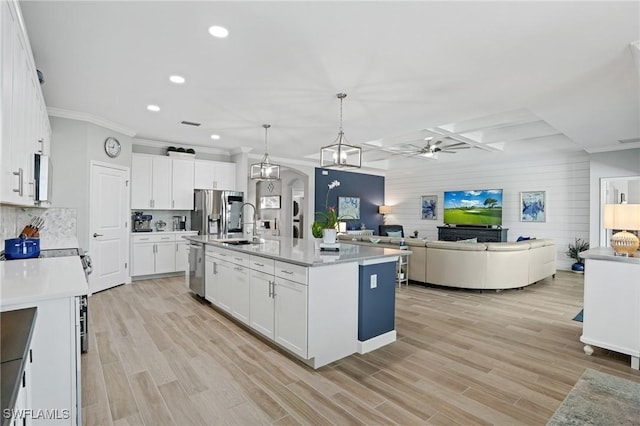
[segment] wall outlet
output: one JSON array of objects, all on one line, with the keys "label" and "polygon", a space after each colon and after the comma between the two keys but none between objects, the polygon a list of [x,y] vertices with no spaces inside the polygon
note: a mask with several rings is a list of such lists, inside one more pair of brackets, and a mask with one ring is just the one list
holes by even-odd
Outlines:
[{"label": "wall outlet", "polygon": [[370,276],[370,289],[377,288],[377,274],[374,274]]}]

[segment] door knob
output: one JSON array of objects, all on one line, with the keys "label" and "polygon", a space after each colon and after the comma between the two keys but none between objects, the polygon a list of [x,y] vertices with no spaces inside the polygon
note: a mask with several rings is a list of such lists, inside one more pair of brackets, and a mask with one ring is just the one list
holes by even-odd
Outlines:
[{"label": "door knob", "polygon": [[103,236],[103,234],[94,233],[93,236],[95,238],[101,236]]}]

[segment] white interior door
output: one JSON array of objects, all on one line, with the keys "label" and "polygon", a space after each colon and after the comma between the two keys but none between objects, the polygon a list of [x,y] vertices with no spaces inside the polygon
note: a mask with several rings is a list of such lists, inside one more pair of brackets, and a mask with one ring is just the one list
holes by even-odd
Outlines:
[{"label": "white interior door", "polygon": [[89,253],[92,259],[93,271],[89,278],[89,288],[92,293],[110,288],[129,281],[128,265],[129,229],[128,205],[129,193],[128,183],[129,169],[124,167],[115,166],[102,163],[91,162],[90,225],[90,249]]}]

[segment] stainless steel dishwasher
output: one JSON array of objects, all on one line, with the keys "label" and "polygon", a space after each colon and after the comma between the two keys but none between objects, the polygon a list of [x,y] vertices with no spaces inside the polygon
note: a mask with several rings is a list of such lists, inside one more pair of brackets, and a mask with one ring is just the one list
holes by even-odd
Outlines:
[{"label": "stainless steel dishwasher", "polygon": [[201,297],[205,297],[205,273],[204,250],[204,243],[198,243],[191,241],[189,247],[189,264],[188,285],[190,290]]}]

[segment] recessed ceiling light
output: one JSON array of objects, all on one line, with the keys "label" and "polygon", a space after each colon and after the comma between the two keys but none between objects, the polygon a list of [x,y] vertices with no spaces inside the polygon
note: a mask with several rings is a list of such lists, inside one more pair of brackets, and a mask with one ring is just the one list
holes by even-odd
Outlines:
[{"label": "recessed ceiling light", "polygon": [[225,38],[227,37],[229,33],[227,29],[223,27],[219,26],[211,26],[209,29],[209,33],[213,36],[219,38]]},{"label": "recessed ceiling light", "polygon": [[156,112],[160,111],[160,107],[156,105],[147,105],[147,109],[150,111]]},{"label": "recessed ceiling light", "polygon": [[176,84],[181,84],[185,83],[185,78],[181,76],[177,75],[173,75],[169,77],[169,79],[170,81]]},{"label": "recessed ceiling light", "polygon": [[211,137],[211,139],[215,140],[219,140],[221,138],[220,135],[214,134],[212,134]]}]

